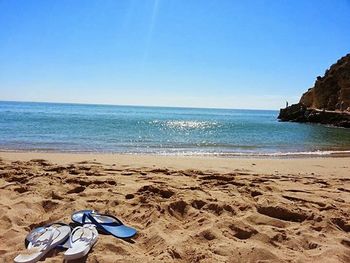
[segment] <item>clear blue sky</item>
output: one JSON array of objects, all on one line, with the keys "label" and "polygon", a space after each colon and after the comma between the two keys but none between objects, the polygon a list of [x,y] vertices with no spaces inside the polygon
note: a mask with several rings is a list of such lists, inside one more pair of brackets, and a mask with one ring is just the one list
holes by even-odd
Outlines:
[{"label": "clear blue sky", "polygon": [[144,105],[276,109],[285,105],[285,101],[297,102],[301,94],[313,85],[315,78],[339,58],[350,51],[350,0],[271,0],[267,1],[203,0],[102,0],[0,0],[0,100],[41,101]]}]

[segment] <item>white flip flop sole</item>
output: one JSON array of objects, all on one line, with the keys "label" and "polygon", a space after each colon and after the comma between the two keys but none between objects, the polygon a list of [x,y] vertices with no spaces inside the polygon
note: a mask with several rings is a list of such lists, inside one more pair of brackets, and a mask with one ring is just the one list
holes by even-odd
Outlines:
[{"label": "white flip flop sole", "polygon": [[87,255],[93,246],[96,242],[98,237],[98,233],[96,229],[95,225],[90,224],[86,224],[80,227],[76,227],[72,232],[70,238],[70,245],[69,249],[65,251],[64,256],[66,260],[73,260],[81,258]]},{"label": "white flip flop sole", "polygon": [[15,263],[34,263],[38,261],[48,253],[52,249],[67,239],[71,232],[70,226],[54,225],[47,227],[43,233],[42,233],[32,241],[28,245],[27,251],[17,256],[14,260]]}]

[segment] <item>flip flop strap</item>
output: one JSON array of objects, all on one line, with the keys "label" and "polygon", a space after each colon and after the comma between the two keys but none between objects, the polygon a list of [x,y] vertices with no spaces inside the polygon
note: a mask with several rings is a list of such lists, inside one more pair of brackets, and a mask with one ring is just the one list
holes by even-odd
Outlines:
[{"label": "flip flop strap", "polygon": [[[29,243],[28,248],[29,249],[40,246],[40,245],[44,245],[44,247],[39,251],[43,251],[44,250],[52,243],[54,234],[54,233],[59,230],[50,227],[45,229],[45,232],[44,232],[36,238],[36,239]],[[45,233],[49,231],[50,233],[49,238],[47,238],[43,240],[37,240]]]},{"label": "flip flop strap", "polygon": [[[97,221],[95,217],[94,217],[92,213],[85,212],[82,217],[82,224],[87,224],[91,223],[96,225],[98,229],[99,228],[105,229],[104,228],[104,226],[113,225],[116,223],[119,225],[123,225],[123,223],[118,219],[112,216],[108,215],[98,214],[96,212],[96,215],[104,216],[112,218],[114,221],[115,222],[105,223],[101,223]],[[91,222],[87,222],[86,219],[89,219],[90,221]]]},{"label": "flip flop strap", "polygon": [[[94,224],[99,228],[103,228],[103,226],[93,217],[91,213],[84,213],[82,218],[82,222],[83,224],[87,223]],[[90,221],[91,222],[87,222],[86,219],[89,219]]]},{"label": "flip flop strap", "polygon": [[73,236],[76,231],[83,228],[84,227],[79,226],[79,227],[74,228],[70,235],[69,240],[69,247],[72,247],[74,242],[73,242],[72,238],[73,240]]},{"label": "flip flop strap", "polygon": [[[72,232],[69,239],[69,246],[72,247],[73,247],[73,244],[75,241],[73,241],[73,237],[74,233],[76,233],[80,228],[83,232],[80,238],[76,240],[77,242],[77,240],[81,240],[86,242],[89,243],[95,238],[95,234],[91,228],[89,227],[91,226],[78,226],[80,227],[76,227]],[[90,238],[82,237],[84,234],[84,229],[86,228],[90,229],[92,233],[92,237]]]}]

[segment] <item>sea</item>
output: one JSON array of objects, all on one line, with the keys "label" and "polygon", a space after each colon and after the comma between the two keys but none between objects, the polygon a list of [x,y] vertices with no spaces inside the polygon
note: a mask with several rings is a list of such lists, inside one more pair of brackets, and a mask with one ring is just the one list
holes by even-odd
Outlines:
[{"label": "sea", "polygon": [[73,104],[59,103],[9,102],[0,102],[0,151],[21,151],[97,153],[147,154],[166,155],[235,156],[292,156],[299,155],[306,156],[350,153],[350,129],[340,128],[314,124],[306,124],[287,122],[278,122],[278,110],[253,110],[157,107]]}]

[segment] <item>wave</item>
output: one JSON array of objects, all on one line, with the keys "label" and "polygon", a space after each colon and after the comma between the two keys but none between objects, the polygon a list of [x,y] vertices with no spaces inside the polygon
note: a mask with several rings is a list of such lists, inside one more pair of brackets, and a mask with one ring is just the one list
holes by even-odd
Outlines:
[{"label": "wave", "polygon": [[268,152],[270,153],[262,152],[215,152],[193,151],[147,151],[143,150],[137,151],[128,151],[84,150],[60,150],[51,148],[41,149],[34,148],[20,149],[0,148],[0,152],[46,152],[61,153],[104,154],[112,154],[135,155],[150,155],[173,156],[183,156],[206,157],[215,157],[232,158],[236,157],[259,158],[296,158],[301,157],[305,158],[310,157],[346,157],[350,156],[350,150],[326,150],[322,151],[318,150],[317,151],[287,152]]},{"label": "wave", "polygon": [[131,152],[125,154],[137,155],[140,154],[161,155],[166,156],[191,156],[218,157],[267,157],[265,158],[281,157],[332,157],[350,156],[350,150],[319,150],[315,151],[306,151],[284,152],[215,152],[193,151],[172,151],[174,152],[167,151]]}]

